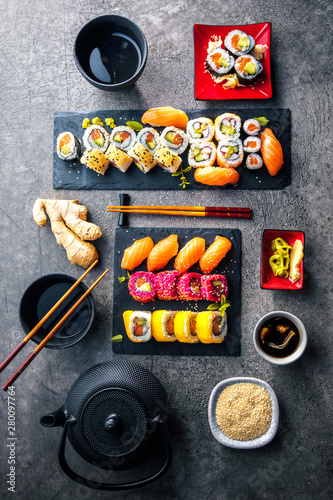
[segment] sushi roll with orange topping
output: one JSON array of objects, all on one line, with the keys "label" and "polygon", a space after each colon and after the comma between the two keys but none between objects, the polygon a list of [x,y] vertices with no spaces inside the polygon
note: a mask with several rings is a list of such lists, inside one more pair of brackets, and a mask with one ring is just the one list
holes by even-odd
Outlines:
[{"label": "sushi roll with orange topping", "polygon": [[161,145],[168,148],[179,155],[183,153],[187,147],[189,141],[188,137],[185,132],[175,127],[169,126],[164,129],[160,137],[160,141]]},{"label": "sushi roll with orange topping", "polygon": [[135,131],[131,128],[127,126],[118,126],[114,127],[110,136],[110,143],[115,146],[126,152],[128,152],[134,145],[136,141],[136,135]]},{"label": "sushi roll with orange topping", "polygon": [[156,288],[156,294],[158,299],[167,301],[174,300],[179,300],[179,297],[177,289],[177,282],[182,273],[176,271],[163,271],[156,274],[155,282]]},{"label": "sushi roll with orange topping", "polygon": [[106,158],[109,160],[111,164],[117,168],[122,172],[125,173],[131,164],[132,164],[133,160],[128,154],[116,147],[112,145],[110,145],[105,153]]},{"label": "sushi roll with orange topping", "polygon": [[90,150],[86,150],[80,160],[81,163],[86,165],[89,168],[103,175],[104,175],[110,163],[103,152],[97,149],[92,149]]},{"label": "sushi roll with orange topping", "polygon": [[172,151],[166,147],[161,147],[156,151],[154,156],[159,166],[166,171],[171,173],[175,173],[179,168],[183,160],[178,156],[178,154]]},{"label": "sushi roll with orange topping", "polygon": [[191,144],[189,149],[188,158],[188,164],[194,168],[200,168],[213,165],[216,159],[216,145],[212,142],[207,142],[202,141]]},{"label": "sushi roll with orange topping", "polygon": [[204,117],[200,117],[189,121],[187,125],[186,132],[190,143],[194,143],[200,141],[212,141],[215,131],[213,121],[209,118]]},{"label": "sushi roll with orange topping", "polygon": [[151,312],[147,311],[136,311],[128,310],[123,313],[123,319],[126,332],[129,339],[133,342],[139,343],[146,342],[150,340],[152,336],[151,319]]},{"label": "sushi roll with orange topping", "polygon": [[145,174],[146,174],[155,166],[157,162],[153,155],[149,151],[147,148],[140,143],[136,143],[132,149],[127,154],[133,159],[136,166]]},{"label": "sushi roll with orange topping", "polygon": [[130,277],[129,282],[129,292],[132,297],[137,301],[144,303],[146,303],[154,301],[156,297],[155,275],[152,273],[141,271],[133,273]]},{"label": "sushi roll with orange topping", "polygon": [[215,274],[217,275],[207,275],[201,276],[201,294],[203,299],[208,300],[214,302],[221,302],[222,296],[223,294],[226,298],[228,295],[228,284],[226,279],[224,275]]},{"label": "sushi roll with orange topping", "polygon": [[239,139],[231,139],[227,141],[220,141],[217,148],[217,162],[219,166],[224,167],[231,167],[235,168],[239,166],[242,162],[244,157],[242,141]]},{"label": "sushi roll with orange topping", "polygon": [[241,119],[238,115],[231,113],[225,113],[216,117],[214,124],[215,128],[215,137],[218,142],[223,140],[238,139],[240,135],[241,127]]},{"label": "sushi roll with orange topping", "polygon": [[189,300],[202,300],[201,289],[201,275],[197,273],[185,273],[178,279],[177,284],[177,291],[180,300],[190,301]]},{"label": "sushi roll with orange topping", "polygon": [[89,150],[93,149],[98,150],[105,152],[109,144],[109,135],[103,127],[99,125],[92,125],[87,128],[83,136],[83,143],[86,149]]}]

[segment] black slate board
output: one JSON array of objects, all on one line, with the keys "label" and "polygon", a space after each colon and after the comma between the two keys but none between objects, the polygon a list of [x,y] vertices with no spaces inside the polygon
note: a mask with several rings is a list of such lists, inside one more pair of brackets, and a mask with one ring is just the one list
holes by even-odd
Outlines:
[{"label": "black slate board", "polygon": [[[113,314],[113,328],[112,335],[123,334],[123,342],[112,342],[114,353],[135,355],[142,354],[162,355],[225,356],[239,356],[241,335],[240,326],[241,298],[241,231],[237,229],[216,229],[210,228],[206,229],[172,228],[116,228],[115,235]],[[124,250],[136,240],[149,235],[155,243],[165,238],[170,234],[178,234],[179,250],[195,235],[206,239],[206,248],[213,242],[217,234],[224,236],[231,240],[233,247],[213,272],[225,274],[228,281],[229,289],[228,299],[232,304],[227,308],[228,330],[226,338],[221,344],[187,344],[176,341],[169,343],[156,342],[153,338],[145,343],[135,343],[129,340],[125,331],[122,314],[126,310],[141,310],[150,311],[167,309],[168,310],[186,310],[201,311],[206,310],[210,302],[205,300],[199,301],[164,301],[158,300],[145,304],[135,301],[130,295],[128,289],[128,280],[119,284],[118,277],[127,276],[127,272],[121,268],[121,262]],[[147,271],[146,260],[135,271]],[[173,258],[163,270],[173,270]],[[197,264],[188,271],[193,272],[201,272]]]},{"label": "black slate board", "polygon": [[[56,138],[62,131],[70,131],[81,140],[83,135],[82,122],[86,117],[91,120],[97,116],[104,121],[106,117],[114,118],[116,125],[125,125],[126,121],[133,120],[140,122],[144,110],[101,110],[90,112],[55,112],[54,119],[53,185],[53,189],[117,190],[181,190],[179,177],[174,177],[156,165],[146,176],[133,163],[124,174],[114,167],[109,167],[105,175],[99,175],[79,163],[69,163],[59,159],[56,153]],[[237,114],[244,120],[255,117],[264,116],[270,120],[267,126],[271,128],[282,145],[284,157],[284,165],[278,174],[274,177],[270,176],[266,168],[255,171],[250,171],[242,166],[238,167],[240,178],[237,187],[229,185],[223,187],[209,186],[197,183],[194,179],[194,169],[185,174],[190,183],[185,189],[190,190],[233,189],[262,190],[279,190],[291,184],[290,121],[290,109],[245,109],[241,110],[233,109],[224,106],[218,109],[202,110],[185,110],[190,119],[206,116],[214,120],[219,115],[225,112],[233,112]],[[184,168],[188,166],[187,151],[182,154]],[[110,132],[109,128],[105,126],[106,130]],[[156,128],[160,131],[164,128]],[[244,133],[242,139],[246,138]]]}]

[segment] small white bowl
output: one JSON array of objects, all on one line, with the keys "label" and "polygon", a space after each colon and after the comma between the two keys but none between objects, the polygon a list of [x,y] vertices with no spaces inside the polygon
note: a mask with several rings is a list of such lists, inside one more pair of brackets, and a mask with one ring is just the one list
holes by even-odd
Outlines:
[{"label": "small white bowl", "polygon": [[[212,392],[209,400],[208,413],[208,418],[211,431],[216,440],[225,446],[237,449],[255,449],[267,445],[275,436],[278,428],[279,416],[279,407],[277,398],[275,393],[271,386],[264,381],[256,378],[245,377],[228,378],[216,385]],[[267,390],[271,401],[272,413],[271,423],[269,428],[266,433],[259,437],[254,439],[245,441],[232,439],[226,436],[220,428],[216,420],[216,408],[219,397],[224,389],[231,385],[237,384],[240,383],[252,383],[262,387]]]},{"label": "small white bowl", "polygon": [[[262,358],[269,362],[273,364],[280,365],[286,365],[294,362],[301,357],[304,352],[307,345],[307,333],[304,324],[294,315],[288,312],[284,311],[274,311],[263,316],[258,322],[255,327],[253,335],[253,339],[254,345],[257,351]],[[264,352],[260,345],[259,340],[259,336],[260,330],[263,324],[270,319],[275,317],[279,317],[288,319],[294,323],[299,331],[300,337],[299,343],[295,351],[291,354],[283,358],[276,358]]]}]

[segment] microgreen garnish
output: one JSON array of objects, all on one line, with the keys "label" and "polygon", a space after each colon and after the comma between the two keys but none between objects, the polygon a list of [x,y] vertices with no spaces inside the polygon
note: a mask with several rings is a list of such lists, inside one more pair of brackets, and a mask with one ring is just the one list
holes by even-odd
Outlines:
[{"label": "microgreen garnish", "polygon": [[225,314],[226,308],[230,306],[231,304],[231,302],[226,300],[226,296],[224,295],[222,295],[220,304],[215,302],[209,305],[208,304],[207,310],[212,310],[210,311],[217,310],[221,313],[221,317],[222,316]]},{"label": "microgreen garnish", "polygon": [[121,342],[123,340],[123,336],[121,335],[117,335],[113,336],[110,340],[110,341],[115,342]]},{"label": "microgreen garnish", "polygon": [[130,279],[131,273],[130,275],[129,271],[127,271],[127,277],[123,276],[122,277],[118,277],[118,282],[121,283],[125,281]]},{"label": "microgreen garnish", "polygon": [[265,117],[258,117],[253,119],[258,120],[261,126],[266,126],[268,124],[269,120]]},{"label": "microgreen garnish", "polygon": [[192,167],[193,166],[188,166],[187,168],[183,169],[183,167],[181,164],[180,170],[174,173],[172,173],[172,176],[177,177],[175,176],[180,176],[180,180],[182,181],[179,185],[185,189],[187,184],[188,186],[190,183],[186,178],[184,174],[190,171]]}]

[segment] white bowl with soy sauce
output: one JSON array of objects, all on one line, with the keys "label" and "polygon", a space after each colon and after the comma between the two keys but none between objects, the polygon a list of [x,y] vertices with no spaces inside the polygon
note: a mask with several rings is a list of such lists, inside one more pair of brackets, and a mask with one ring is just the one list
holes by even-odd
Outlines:
[{"label": "white bowl with soy sauce", "polygon": [[92,19],[81,28],[76,37],[74,44],[74,59],[78,69],[87,81],[101,90],[110,91],[122,90],[134,85],[143,72],[147,60],[148,46],[144,33],[134,22],[124,17],[116,15],[104,15]]},{"label": "white bowl with soy sauce", "polygon": [[284,311],[273,311],[263,316],[258,322],[255,327],[253,335],[254,346],[261,357],[272,364],[281,365],[286,365],[294,362],[302,356],[307,346],[307,333],[304,325],[300,319],[291,313]]}]

